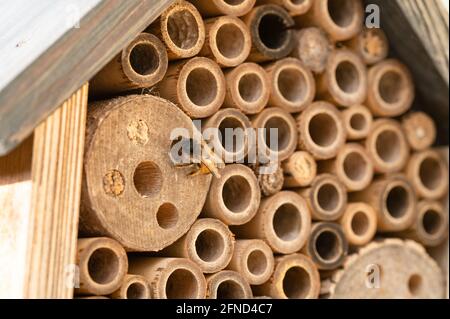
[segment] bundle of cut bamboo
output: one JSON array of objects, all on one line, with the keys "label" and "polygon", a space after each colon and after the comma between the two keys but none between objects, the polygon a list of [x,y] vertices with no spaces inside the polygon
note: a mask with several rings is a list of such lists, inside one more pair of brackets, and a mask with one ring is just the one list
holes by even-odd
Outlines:
[{"label": "bundle of cut bamboo", "polygon": [[[91,81],[91,96],[113,98],[90,104],[85,158],[80,236],[78,254],[81,278],[78,295],[103,295],[115,298],[245,298],[265,296],[275,298],[317,298],[321,293],[332,297],[338,280],[358,255],[359,249],[374,240],[375,236],[408,238],[427,246],[439,245],[448,233],[448,215],[440,202],[448,190],[448,169],[439,153],[432,148],[436,135],[433,121],[423,112],[409,112],[414,98],[414,86],[409,70],[399,61],[388,58],[389,46],[383,30],[363,28],[364,9],[361,0],[246,0],[236,1],[214,0],[178,0]],[[423,266],[410,274],[406,240],[398,245],[406,250],[399,268],[407,275],[397,277],[421,283],[412,290],[385,289],[397,293],[386,297],[443,297],[443,280],[437,268]],[[223,133],[228,129],[267,129],[263,134],[257,133],[253,145],[250,135],[231,147],[215,135],[199,143],[191,136],[202,133],[191,127],[193,119],[201,119],[203,132],[212,127]],[[211,162],[204,155],[186,154],[188,163],[175,163],[170,155],[175,141],[183,141],[194,148],[220,151],[219,163],[225,162],[225,167]],[[277,161],[263,164],[248,161],[253,147],[261,154],[276,154]],[[277,148],[272,147],[269,129],[277,129]],[[424,265],[435,264],[424,252],[417,249]],[[188,132],[175,140],[172,131],[181,128]],[[261,166],[277,165],[270,173],[264,173]],[[396,279],[386,285],[409,286]],[[356,272],[354,261],[350,273]],[[384,252],[391,255],[390,245]],[[364,296],[364,290],[354,295]]]}]

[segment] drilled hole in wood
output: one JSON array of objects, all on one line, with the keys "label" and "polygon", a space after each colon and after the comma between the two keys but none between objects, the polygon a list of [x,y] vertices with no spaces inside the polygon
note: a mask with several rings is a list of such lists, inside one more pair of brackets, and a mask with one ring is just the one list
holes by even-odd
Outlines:
[{"label": "drilled hole in wood", "polygon": [[351,228],[354,234],[358,236],[362,236],[366,234],[366,233],[369,228],[369,219],[367,216],[364,212],[358,212],[356,213],[355,213],[351,221]]},{"label": "drilled hole in wood", "polygon": [[326,261],[332,261],[336,260],[339,256],[341,252],[341,246],[340,248],[341,240],[335,232],[327,230],[323,230],[317,237],[315,243],[315,248],[317,253],[320,258]]},{"label": "drilled hole in wood", "polygon": [[243,51],[245,43],[245,38],[243,32],[239,27],[234,24],[225,24],[220,27],[217,32],[216,39],[217,47],[220,53],[226,58],[231,59],[238,57]]},{"label": "drilled hole in wood", "polygon": [[410,198],[409,194],[404,187],[400,186],[396,186],[389,191],[386,201],[386,207],[389,214],[391,216],[394,218],[400,218],[404,216],[407,212],[410,204]]},{"label": "drilled hole in wood", "polygon": [[197,298],[199,286],[198,285],[196,276],[190,271],[186,269],[175,269],[170,275],[167,280],[166,285],[166,297],[169,299],[192,299]]},{"label": "drilled hole in wood", "polygon": [[359,89],[360,83],[360,79],[358,71],[355,65],[347,60],[343,62],[339,63],[335,71],[336,81],[340,89],[344,92],[350,94],[355,92]]},{"label": "drilled hole in wood", "polygon": [[378,157],[387,163],[391,163],[397,161],[401,155],[400,151],[399,153],[401,143],[400,138],[396,132],[389,130],[385,130],[378,135],[376,139],[376,150]]},{"label": "drilled hole in wood", "polygon": [[300,213],[297,207],[291,204],[287,203],[282,205],[278,208],[274,214],[273,219],[273,228],[278,238],[284,241],[291,241],[297,239],[301,228],[301,220]]},{"label": "drilled hole in wood", "polygon": [[233,280],[225,280],[218,285],[217,290],[217,299],[241,299],[245,298],[246,295],[244,290],[242,286],[238,283]]},{"label": "drilled hole in wood", "polygon": [[434,158],[426,158],[420,163],[419,174],[421,182],[426,188],[430,190],[434,190],[439,187],[443,178],[445,178],[445,174],[443,171],[439,161]]},{"label": "drilled hole in wood", "polygon": [[421,276],[417,274],[412,274],[414,275],[411,275],[408,281],[408,289],[411,294],[415,296],[419,294],[422,288],[423,282],[423,280]]},{"label": "drilled hole in wood", "polygon": [[263,89],[263,83],[260,77],[256,74],[248,73],[241,77],[239,81],[239,86],[238,90],[241,97],[245,102],[250,103],[257,101],[261,97]]},{"label": "drilled hole in wood", "polygon": [[309,274],[304,268],[300,267],[291,267],[285,274],[283,281],[283,291],[287,298],[292,299],[301,299],[306,297],[311,289],[311,279]]},{"label": "drilled hole in wood", "polygon": [[178,221],[178,211],[176,207],[172,204],[170,203],[163,203],[159,208],[156,215],[157,222],[160,227],[164,229],[169,229],[175,227]]},{"label": "drilled hole in wood", "polygon": [[94,282],[101,285],[105,285],[110,283],[116,278],[118,274],[120,261],[116,253],[112,250],[108,248],[99,248],[94,251],[89,258],[88,263],[88,271],[89,275]]},{"label": "drilled hole in wood", "polygon": [[261,275],[266,271],[268,262],[267,261],[266,255],[260,250],[254,250],[248,255],[247,260],[247,267],[250,273],[256,276]]},{"label": "drilled hole in wood", "polygon": [[438,233],[440,231],[441,227],[443,224],[443,218],[439,213],[434,210],[430,209],[425,212],[423,216],[422,224],[424,229],[426,233],[430,235],[434,235]]},{"label": "drilled hole in wood", "polygon": [[311,138],[315,144],[322,147],[326,147],[331,145],[336,142],[338,131],[337,125],[334,119],[329,115],[325,113],[321,113],[312,117],[309,124],[309,133]]},{"label": "drilled hole in wood", "polygon": [[223,254],[225,249],[225,243],[224,239],[220,233],[212,229],[208,229],[201,232],[197,237],[195,242],[195,246],[196,252],[199,258],[205,262],[213,262],[220,258]]},{"label": "drilled hole in wood", "polygon": [[379,82],[379,93],[381,97],[386,103],[391,104],[397,103],[401,98],[403,93],[404,81],[403,77],[397,72],[393,71],[388,71],[382,76]]},{"label": "drilled hole in wood", "polygon": [[353,152],[346,155],[343,164],[344,171],[347,177],[353,181],[359,181],[363,179],[367,174],[368,164],[364,158],[361,154],[356,152]]},{"label": "drilled hole in wood", "polygon": [[216,78],[212,72],[205,68],[198,68],[191,71],[186,80],[186,92],[189,98],[195,105],[200,106],[206,106],[213,102],[217,95],[218,87]]},{"label": "drilled hole in wood", "polygon": [[282,151],[287,148],[291,140],[291,132],[289,124],[287,123],[285,119],[281,117],[276,116],[269,119],[266,123],[264,127],[265,131],[265,144],[273,151]]},{"label": "drilled hole in wood", "polygon": [[283,18],[275,14],[269,13],[262,17],[260,21],[258,30],[260,38],[262,42],[267,48],[275,50],[283,47],[288,39],[287,28],[288,27],[285,23]]},{"label": "drilled hole in wood", "polygon": [[142,43],[137,45],[131,50],[130,55],[130,64],[134,71],[140,75],[145,76],[152,74],[159,68],[159,57],[158,52],[154,46],[150,44]]},{"label": "drilled hole in wood", "polygon": [[340,195],[338,190],[335,185],[327,183],[320,186],[317,193],[317,202],[321,209],[325,211],[334,211],[338,206],[340,202]]},{"label": "drilled hole in wood", "polygon": [[167,24],[168,34],[171,40],[178,48],[186,50],[193,48],[197,43],[199,39],[199,28],[196,20],[194,16],[190,11],[186,10],[183,10],[173,13],[168,17]]},{"label": "drilled hole in wood", "polygon": [[130,284],[127,289],[126,294],[127,299],[146,299],[147,297],[147,291],[146,287],[142,284],[137,282]]},{"label": "drilled hole in wood", "polygon": [[296,69],[292,68],[287,68],[280,71],[278,78],[278,88],[282,96],[289,102],[296,103],[304,101],[305,97],[308,92],[307,87],[307,80],[304,74],[300,71]]},{"label": "drilled hole in wood", "polygon": [[139,164],[135,170],[133,179],[135,188],[140,195],[145,198],[151,197],[157,195],[161,190],[163,182],[163,178],[162,173],[159,167],[154,163],[150,161],[146,161]]},{"label": "drilled hole in wood", "polygon": [[244,211],[248,208],[251,203],[252,195],[252,190],[250,184],[247,179],[241,176],[236,175],[230,177],[224,184],[222,192],[223,201],[226,207],[233,213],[240,213]]},{"label": "drilled hole in wood", "polygon": [[330,16],[334,23],[340,27],[344,28],[348,26],[352,23],[354,18],[356,14],[356,8],[353,0],[328,0],[328,11]]}]

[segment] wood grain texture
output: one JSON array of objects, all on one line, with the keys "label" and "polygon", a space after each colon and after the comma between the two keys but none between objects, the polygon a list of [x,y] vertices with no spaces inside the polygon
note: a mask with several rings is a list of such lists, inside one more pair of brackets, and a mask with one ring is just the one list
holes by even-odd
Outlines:
[{"label": "wood grain texture", "polygon": [[86,84],[68,100],[55,112],[36,128],[33,138],[29,139],[10,155],[0,158],[0,242],[0,296],[7,298],[71,298],[74,290],[67,286],[67,267],[75,263],[76,244],[78,231],[79,208],[86,119],[88,88]]},{"label": "wood grain texture", "polygon": [[27,264],[27,273],[25,285],[25,298],[73,298],[73,289],[67,286],[66,267],[73,264],[75,260],[78,226],[82,170],[82,162],[84,146],[88,89],[87,83],[68,100],[44,122],[35,129],[34,137],[32,176],[33,185],[32,200],[29,230],[29,242]]},{"label": "wood grain texture", "polygon": [[[37,59],[5,87],[0,93],[0,154],[5,154],[26,138],[40,122],[46,118],[59,105],[101,69],[105,65],[128,43],[141,32],[170,4],[173,0],[103,0],[81,19],[80,28],[71,29],[61,37]],[[7,59],[1,63],[8,63]]]},{"label": "wood grain texture", "polygon": [[448,12],[439,0],[397,0],[393,1],[373,0],[366,0],[366,4],[377,4],[381,9],[381,27],[385,30],[391,46],[391,55],[398,58],[406,63],[412,73],[418,94],[413,108],[417,110],[423,110],[433,117],[438,126],[438,145],[448,145],[448,138],[449,132],[448,121],[441,121],[449,117],[449,94],[448,90],[449,70],[449,48],[448,44],[449,32]]},{"label": "wood grain texture", "polygon": [[8,155],[0,158],[0,299],[9,298],[21,298],[24,279],[26,261],[25,260],[25,253],[27,246],[28,216],[30,208],[32,183],[31,182],[31,163],[33,139],[29,138]]}]

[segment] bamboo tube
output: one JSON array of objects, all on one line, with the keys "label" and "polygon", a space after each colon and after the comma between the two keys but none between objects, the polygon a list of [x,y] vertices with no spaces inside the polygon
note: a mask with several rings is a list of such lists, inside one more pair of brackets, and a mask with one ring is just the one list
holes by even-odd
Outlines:
[{"label": "bamboo tube", "polygon": [[313,103],[304,110],[297,118],[299,149],[309,152],[315,159],[320,160],[330,159],[336,156],[340,148],[344,145],[346,137],[342,119],[339,112],[335,106],[327,102],[319,101]]},{"label": "bamboo tube", "polygon": [[305,14],[311,7],[314,1],[315,0],[257,0],[257,5],[264,4],[275,4],[281,6],[286,10],[288,11],[291,16],[296,16]]},{"label": "bamboo tube", "polygon": [[415,96],[414,84],[410,73],[406,66],[400,62],[394,59],[389,59],[381,62],[371,67],[368,73],[368,92],[367,99],[365,103],[375,116],[393,117],[398,116],[406,112],[411,106]]},{"label": "bamboo tube", "polygon": [[120,53],[112,60],[98,73],[93,78],[90,82],[90,93],[95,96],[101,96],[117,94],[139,88],[149,88],[161,81],[166,73],[168,66],[168,59],[165,47],[161,41],[156,36],[146,33],[141,33]]},{"label": "bamboo tube", "polygon": [[207,299],[251,299],[253,296],[250,286],[240,274],[236,272],[227,270],[228,271],[223,271],[207,276],[207,288],[208,286],[207,295]]},{"label": "bamboo tube", "polygon": [[251,118],[253,126],[257,131],[257,139],[258,155],[262,157],[266,156],[271,159],[275,158],[280,162],[290,157],[294,153],[298,143],[298,134],[295,120],[292,115],[279,108],[267,108],[259,114],[254,116]]},{"label": "bamboo tube", "polygon": [[316,177],[309,188],[301,189],[297,191],[306,201],[310,209],[313,220],[328,221],[338,220],[344,212],[347,204],[347,193],[344,185],[339,181],[337,177],[329,174],[321,174]]},{"label": "bamboo tube", "polygon": [[366,189],[360,192],[354,193],[350,196],[351,201],[361,201],[370,205],[375,211],[377,215],[377,230],[380,232],[398,232],[409,228],[417,217],[416,206],[416,196],[412,187],[408,180],[403,175],[397,174],[377,179]]},{"label": "bamboo tube", "polygon": [[297,17],[296,21],[298,26],[302,27],[311,26],[321,27],[326,32],[327,32],[334,41],[342,41],[350,39],[358,34],[362,30],[364,15],[363,5],[361,0],[315,0],[310,10],[304,15]]},{"label": "bamboo tube", "polygon": [[360,105],[356,105],[342,111],[341,114],[348,140],[360,140],[365,138],[368,136],[372,126],[373,121],[373,117],[369,110],[364,106]]},{"label": "bamboo tube", "polygon": [[320,287],[320,277],[317,268],[309,257],[301,254],[291,254],[293,255],[282,256],[275,258],[276,264],[272,278],[262,285],[254,287],[254,294],[265,295],[278,299],[316,299],[319,297]]},{"label": "bamboo tube", "polygon": [[141,257],[133,256],[130,260],[130,273],[140,275],[146,278],[150,283],[152,294],[152,298],[157,299],[204,299],[206,296],[206,281],[204,276],[198,266],[193,262],[187,259],[181,258],[163,258]]},{"label": "bamboo tube", "polygon": [[339,221],[342,227],[344,233],[350,245],[359,246],[363,246],[369,243],[375,235],[377,227],[377,216],[375,210],[368,204],[361,202],[357,202],[353,203],[349,203],[343,215]]},{"label": "bamboo tube", "polygon": [[263,68],[257,64],[253,63],[245,63],[225,72],[225,77],[227,85],[227,89],[224,106],[236,108],[245,114],[256,114],[262,111],[267,104],[270,96],[269,77]]},{"label": "bamboo tube", "polygon": [[296,41],[296,44],[292,52],[292,56],[298,59],[308,68],[314,73],[319,74],[325,70],[328,59],[333,49],[333,45],[328,36],[322,29],[314,27],[304,28],[297,31],[294,36]]},{"label": "bamboo tube", "polygon": [[325,222],[319,222],[312,225],[310,237],[304,249],[305,254],[308,255],[320,270],[333,270],[342,265],[345,260],[348,250],[348,243],[340,224]]},{"label": "bamboo tube", "polygon": [[202,16],[207,17],[219,16],[223,15],[236,16],[240,17],[246,14],[254,7],[256,0],[194,0],[190,0],[197,8],[201,12]]},{"label": "bamboo tube", "polygon": [[424,200],[418,203],[417,209],[418,215],[412,226],[407,230],[399,234],[402,237],[409,238],[419,242],[424,245],[430,247],[435,247],[442,243],[448,236],[448,214],[440,202]]},{"label": "bamboo tube", "polygon": [[319,163],[318,171],[321,173],[329,173],[336,176],[346,188],[348,192],[359,191],[365,189],[372,181],[374,173],[373,165],[364,147],[359,144],[350,143],[345,145],[340,149],[336,158],[331,160],[323,161]]},{"label": "bamboo tube", "polygon": [[271,196],[277,193],[282,190],[284,182],[284,177],[282,168],[278,164],[273,172],[260,171],[260,167],[258,167],[254,170],[257,177],[260,188],[262,195],[266,197]]},{"label": "bamboo tube", "polygon": [[119,289],[114,292],[111,296],[114,299],[151,299],[151,294],[150,285],[146,278],[142,276],[136,275],[126,275]]},{"label": "bamboo tube", "polygon": [[236,240],[235,247],[232,259],[227,267],[227,269],[238,272],[250,285],[260,285],[267,281],[272,275],[274,268],[274,257],[271,248],[262,240]]},{"label": "bamboo tube", "polygon": [[317,175],[317,164],[312,155],[307,152],[301,151],[297,151],[292,155],[285,161],[283,162],[282,166],[285,177],[284,180],[284,188],[304,187],[309,186]]},{"label": "bamboo tube", "polygon": [[237,238],[244,239],[264,239],[269,245],[275,253],[281,253],[286,254],[293,253],[301,249],[305,243],[309,234],[311,219],[310,212],[304,199],[296,193],[287,191],[282,191],[270,197],[264,198],[261,202],[258,212],[252,220],[244,225],[232,228],[232,231],[236,234]]},{"label": "bamboo tube", "polygon": [[172,257],[178,257],[187,258],[196,263],[203,273],[212,273],[217,272],[225,268],[230,261],[233,254],[234,246],[234,237],[226,225],[216,219],[204,218],[197,220],[192,226],[190,230],[185,235],[172,245],[164,249],[160,254],[161,256]]},{"label": "bamboo tube", "polygon": [[76,262],[79,268],[79,273],[80,287],[76,289],[76,294],[91,295],[107,295],[112,293],[119,288],[128,270],[128,261],[126,253],[122,246],[117,242],[111,239],[103,237],[78,239]]},{"label": "bamboo tube", "polygon": [[256,177],[251,169],[241,164],[226,165],[228,166],[221,170],[221,177],[213,179],[202,213],[206,217],[216,218],[228,225],[240,225],[246,223],[253,218],[256,213],[259,206],[261,194]]},{"label": "bamboo tube", "polygon": [[346,49],[335,49],[330,55],[327,62],[326,68],[324,73],[319,75],[317,79],[317,95],[321,98],[339,106],[348,107],[355,105],[361,104],[367,99],[367,70],[365,65],[359,56],[355,53]]},{"label": "bamboo tube", "polygon": [[316,91],[314,78],[312,74],[298,59],[292,58],[286,58],[265,66],[265,69],[268,73],[271,85],[271,93],[269,101],[270,106],[279,107],[290,113],[296,113],[300,112],[313,101]]},{"label": "bamboo tube", "polygon": [[438,152],[434,150],[428,150],[413,154],[409,161],[406,169],[406,173],[418,197],[434,200],[440,199],[446,195],[448,191],[448,169],[446,164]]},{"label": "bamboo tube", "polygon": [[225,78],[221,69],[215,62],[207,58],[199,57],[174,63],[169,66],[166,77],[159,83],[158,87],[160,96],[176,104],[186,113],[191,117],[196,118],[205,118],[210,116],[219,110],[225,98],[226,88]]},{"label": "bamboo tube", "polygon": [[401,171],[407,163],[409,155],[409,147],[404,134],[399,123],[390,119],[379,119],[373,122],[372,128],[365,142],[366,150],[373,164],[376,173],[392,173]]},{"label": "bamboo tube", "polygon": [[433,120],[430,116],[423,112],[412,112],[412,113],[405,115],[402,120],[402,127],[405,133],[406,138],[411,148],[416,151],[422,151],[428,148],[435,143],[436,135],[436,128],[435,124]]},{"label": "bamboo tube", "polygon": [[205,139],[209,144],[213,146],[215,154],[219,157],[223,159],[225,163],[242,163],[249,152],[250,148],[253,147],[251,138],[249,136],[252,125],[249,119],[243,113],[236,109],[227,108],[220,110],[209,118],[205,120],[202,126]]},{"label": "bamboo tube", "polygon": [[279,59],[285,57],[290,54],[293,49],[295,44],[293,40],[294,32],[291,28],[294,26],[294,21],[286,11],[281,7],[274,5],[262,5],[254,8],[252,11],[242,18],[249,28],[252,39],[252,49],[248,61],[255,62],[264,62]]},{"label": "bamboo tube", "polygon": [[364,28],[363,31],[345,43],[349,47],[362,57],[363,61],[368,65],[372,65],[382,61],[382,60],[386,59],[389,53],[389,43],[385,33],[381,28]]},{"label": "bamboo tube", "polygon": [[194,130],[191,119],[174,105],[166,100],[149,95],[123,97],[91,104],[89,110],[83,168],[84,175],[82,189],[80,216],[80,234],[85,237],[100,236],[111,237],[118,241],[129,251],[158,251],[171,244],[187,232],[199,215],[205,201],[212,177],[208,174],[192,174],[192,166],[177,167],[168,154],[174,148],[171,136],[175,129],[180,129],[190,136],[194,136]]},{"label": "bamboo tube", "polygon": [[166,46],[168,57],[170,61],[188,58],[196,56],[202,48],[205,42],[205,27],[201,15],[191,3],[183,0],[176,0],[172,5],[167,8],[155,22],[146,31],[157,35]]},{"label": "bamboo tube", "polygon": [[239,18],[228,16],[223,16],[206,20],[205,19],[206,37],[206,41],[199,55],[212,59],[222,67],[234,67],[239,65],[247,59],[251,50],[251,38],[249,29]]}]

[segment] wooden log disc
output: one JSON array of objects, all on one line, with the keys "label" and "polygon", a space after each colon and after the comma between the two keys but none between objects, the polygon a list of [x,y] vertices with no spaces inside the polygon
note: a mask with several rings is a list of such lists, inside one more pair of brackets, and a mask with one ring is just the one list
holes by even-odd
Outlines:
[{"label": "wooden log disc", "polygon": [[130,96],[93,104],[89,114],[84,163],[84,178],[82,190],[82,203],[80,223],[81,233],[87,235],[101,235],[111,237],[119,241],[128,251],[158,251],[171,244],[187,232],[200,213],[208,191],[211,180],[211,175],[199,174],[192,175],[192,166],[176,167],[169,155],[172,146],[171,133],[174,128],[182,128],[192,136],[192,122],[181,110],[166,100],[152,96]]},{"label": "wooden log disc", "polygon": [[[329,290],[328,297],[339,299],[388,299],[392,298],[403,299],[415,298],[424,299],[444,298],[445,282],[441,271],[437,264],[426,252],[424,248],[415,242],[396,239],[387,239],[381,242],[374,242],[361,249],[358,254],[353,255],[348,258],[344,269],[334,274]],[[377,278],[378,274],[382,275]]]}]

